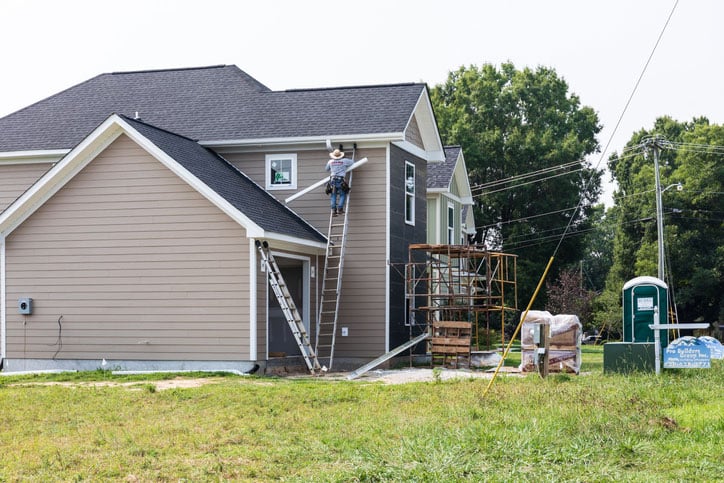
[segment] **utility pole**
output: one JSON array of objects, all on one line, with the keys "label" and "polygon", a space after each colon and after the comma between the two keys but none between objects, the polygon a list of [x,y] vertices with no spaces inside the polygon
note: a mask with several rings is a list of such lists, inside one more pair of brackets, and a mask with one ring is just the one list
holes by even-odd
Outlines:
[{"label": "utility pole", "polygon": [[665,283],[664,274],[664,246],[663,223],[662,194],[660,182],[659,163],[659,151],[666,141],[662,137],[657,137],[645,139],[643,144],[652,150],[654,159],[655,179],[656,207],[656,212],[658,239],[658,278]]}]

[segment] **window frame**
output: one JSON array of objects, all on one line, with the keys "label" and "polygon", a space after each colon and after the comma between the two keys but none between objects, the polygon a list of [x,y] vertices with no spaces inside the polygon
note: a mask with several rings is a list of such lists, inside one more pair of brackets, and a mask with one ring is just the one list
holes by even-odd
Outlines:
[{"label": "window frame", "polygon": [[[279,154],[267,154],[265,157],[265,185],[267,190],[293,190],[297,189],[298,170],[297,155],[296,153],[283,153]],[[272,184],[271,173],[272,163],[276,161],[289,161],[290,163],[291,178],[288,184]]]},{"label": "window frame", "polygon": [[448,201],[447,206],[447,241],[449,245],[455,245],[455,205],[452,201]]},{"label": "window frame", "polygon": [[[405,169],[403,181],[404,183],[404,191],[405,197],[404,202],[405,210],[404,208],[405,223],[409,225],[415,225],[416,192],[416,166],[412,163],[408,161],[405,161]],[[410,185],[408,183],[408,168],[412,168],[412,179],[411,192],[409,189]]]}]

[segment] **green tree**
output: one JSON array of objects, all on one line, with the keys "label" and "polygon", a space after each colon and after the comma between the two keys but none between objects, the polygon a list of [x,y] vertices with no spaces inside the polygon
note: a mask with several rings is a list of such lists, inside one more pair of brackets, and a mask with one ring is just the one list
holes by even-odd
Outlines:
[{"label": "green tree", "polygon": [[[504,63],[499,69],[492,65],[462,67],[450,73],[445,83],[432,88],[431,96],[443,140],[447,144],[463,145],[474,197],[476,224],[479,228],[478,240],[489,247],[518,255],[518,272],[519,292],[524,299],[531,294],[567,226],[570,234],[562,241],[551,276],[555,280],[559,268],[579,263],[584,251],[584,237],[578,235],[589,227],[589,214],[600,193],[600,172],[586,164],[585,156],[599,150],[596,134],[600,131],[598,116],[591,107],[581,106],[578,96],[570,93],[566,82],[552,69],[544,67],[519,70],[511,63]],[[539,307],[543,306],[545,296],[540,298]],[[531,173],[539,173],[535,176],[522,177]]]},{"label": "green tree", "polygon": [[615,314],[614,303],[620,308],[620,292],[624,281],[640,275],[657,276],[658,257],[654,170],[653,162],[648,151],[644,147],[644,139],[655,135],[662,136],[666,141],[660,155],[660,175],[661,179],[666,261],[666,280],[681,322],[703,321],[715,322],[724,318],[723,292],[724,248],[722,244],[723,224],[722,198],[724,179],[724,126],[710,124],[706,118],[696,118],[689,122],[679,122],[667,117],[657,119],[652,130],[642,130],[634,134],[621,154],[614,153],[609,160],[609,167],[618,184],[614,197],[617,226],[613,249],[613,264],[606,283],[606,302],[600,307],[601,313]]}]

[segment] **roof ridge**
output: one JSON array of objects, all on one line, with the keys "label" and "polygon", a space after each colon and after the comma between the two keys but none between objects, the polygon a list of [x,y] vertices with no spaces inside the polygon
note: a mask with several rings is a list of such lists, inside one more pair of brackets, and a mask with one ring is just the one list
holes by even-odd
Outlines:
[{"label": "roof ridge", "polygon": [[125,120],[135,122],[175,136],[191,141],[198,144],[200,140],[191,138],[182,134],[180,134],[147,122],[140,118],[132,118],[124,114],[115,114],[117,115]]},{"label": "roof ridge", "polygon": [[217,65],[190,67],[175,68],[157,69],[140,70],[128,71],[117,71],[104,74],[107,75],[124,75],[128,74],[151,73],[156,73],[176,71],[200,70],[209,69],[214,69],[228,67],[224,64],[219,64]]},{"label": "roof ridge", "polygon": [[339,86],[337,87],[308,88],[300,88],[288,89],[281,91],[272,91],[275,92],[300,92],[317,91],[340,90],[345,90],[360,89],[373,88],[396,87],[415,86],[417,85],[422,86],[426,84],[419,82],[408,82],[406,83],[376,84],[368,85]]}]

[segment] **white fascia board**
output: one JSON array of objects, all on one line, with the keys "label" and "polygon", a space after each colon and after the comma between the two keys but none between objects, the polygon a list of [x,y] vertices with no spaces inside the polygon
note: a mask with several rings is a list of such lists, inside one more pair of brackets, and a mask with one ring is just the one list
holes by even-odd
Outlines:
[{"label": "white fascia board", "polygon": [[428,162],[444,161],[445,157],[443,151],[426,151],[413,144],[408,141],[393,141],[392,143],[411,154]]},{"label": "white fascia board", "polygon": [[351,134],[327,136],[291,137],[267,138],[206,140],[199,141],[200,145],[210,148],[235,147],[240,147],[267,148],[275,146],[294,145],[321,145],[326,147],[326,141],[329,139],[333,144],[342,143],[359,142],[385,144],[392,141],[404,139],[404,133],[396,132],[390,133],[362,134]]},{"label": "white fascia board", "polygon": [[0,152],[0,165],[17,164],[33,164],[56,163],[71,151],[68,149],[62,149],[60,150],[36,150],[26,151]]},{"label": "white fascia board", "polygon": [[69,181],[103,150],[122,134],[125,134],[152,156],[195,189],[206,198],[247,230],[247,237],[263,237],[264,231],[246,216],[169,156],[117,115],[113,114],[109,117],[59,162],[54,165],[46,174],[0,215],[0,233],[9,234]]},{"label": "white fascia board", "polygon": [[59,190],[95,157],[121,134],[122,130],[111,116],[98,127],[49,170],[4,211],[0,215],[0,234],[6,235],[10,233]]},{"label": "white fascia board", "polygon": [[453,176],[457,176],[463,180],[461,184],[463,188],[463,192],[461,195],[464,200],[468,198],[472,201],[472,194],[469,179],[468,172],[464,158],[462,148],[461,148],[456,164],[455,168],[453,172]]},{"label": "white fascia board", "polygon": [[442,195],[446,198],[454,201],[459,203],[463,205],[474,205],[473,198],[468,196],[462,197],[456,195],[445,189],[439,188],[429,189],[427,191],[428,194],[438,194]]},{"label": "white fascia board", "polygon": [[267,240],[272,240],[284,243],[312,249],[315,254],[320,250],[325,251],[327,246],[325,242],[318,242],[298,238],[287,235],[271,232],[265,232],[263,238]]},{"label": "white fascia board", "polygon": [[427,87],[425,87],[421,92],[415,107],[405,127],[405,133],[413,119],[416,116],[418,120],[418,126],[424,139],[432,136],[432,142],[434,145],[433,153],[438,152],[443,153],[441,160],[445,160],[444,152],[444,148],[436,122]]},{"label": "white fascia board", "polygon": [[116,116],[116,120],[130,138],[180,178],[187,183],[218,208],[239,224],[246,229],[248,237],[264,237],[264,230],[203,182],[145,137],[138,132],[121,118]]}]

